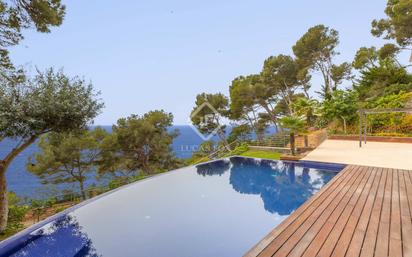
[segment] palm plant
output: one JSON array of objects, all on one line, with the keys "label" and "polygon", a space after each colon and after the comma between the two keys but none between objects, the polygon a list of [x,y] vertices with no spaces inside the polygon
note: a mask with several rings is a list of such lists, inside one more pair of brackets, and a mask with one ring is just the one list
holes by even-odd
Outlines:
[{"label": "palm plant", "polygon": [[319,107],[319,102],[315,99],[308,98],[304,97],[301,97],[296,100],[293,104],[294,113],[297,115],[305,117],[307,125],[311,126],[314,124],[317,114]]},{"label": "palm plant", "polygon": [[306,123],[304,119],[302,117],[298,116],[286,116],[282,118],[279,121],[282,127],[287,129],[289,131],[290,141],[290,146],[292,155],[296,155],[295,146],[295,135],[299,133],[304,132],[306,127]]}]

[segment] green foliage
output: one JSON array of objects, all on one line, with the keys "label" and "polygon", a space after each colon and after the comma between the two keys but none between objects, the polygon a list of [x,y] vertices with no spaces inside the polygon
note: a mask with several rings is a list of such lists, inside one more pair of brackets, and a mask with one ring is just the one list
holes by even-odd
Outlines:
[{"label": "green foliage", "polygon": [[374,36],[380,37],[382,36],[386,39],[395,39],[399,45],[404,46],[412,44],[412,32],[411,28],[412,20],[412,2],[409,0],[389,0],[386,7],[385,12],[387,16],[387,19],[374,20],[372,23],[372,31],[371,31]]},{"label": "green foliage", "polygon": [[240,120],[245,117],[249,113],[254,111],[255,107],[257,101],[255,96],[256,94],[254,84],[259,79],[259,75],[250,75],[246,77],[242,76],[235,78],[229,88],[230,98],[230,118],[234,120]]},{"label": "green foliage", "polygon": [[339,42],[339,37],[338,32],[323,25],[318,25],[309,29],[295,44],[292,49],[297,59],[297,63],[303,68],[321,72],[324,83],[322,86],[322,91],[319,93],[326,99],[330,97],[331,93],[337,89],[339,84],[341,84],[343,80],[350,78],[350,74],[351,66],[347,63],[345,63],[338,65],[333,64],[333,57],[339,54],[336,50],[336,48]]},{"label": "green foliage", "polygon": [[281,155],[280,153],[276,152],[267,151],[257,150],[248,150],[239,155],[241,156],[255,158],[270,159],[275,160],[279,160]]},{"label": "green foliage", "polygon": [[280,119],[280,123],[282,127],[287,129],[289,133],[290,137],[290,147],[292,155],[295,155],[295,149],[296,151],[295,142],[295,135],[302,132],[306,131],[306,124],[305,120],[298,116],[286,116]]},{"label": "green foliage", "polygon": [[191,113],[191,118],[192,122],[201,133],[210,134],[217,130],[220,137],[224,135],[222,123],[222,118],[229,115],[228,111],[229,101],[227,97],[220,93],[214,94],[209,94],[203,93],[196,96],[196,100],[195,105]]},{"label": "green foliage", "polygon": [[33,215],[34,216],[37,218],[37,222],[39,222],[41,218],[42,215],[46,214],[47,208],[49,208],[51,207],[56,203],[54,198],[50,198],[52,199],[41,200],[37,200],[35,199],[31,201],[31,205],[30,203],[32,209]]},{"label": "green foliage", "polygon": [[9,72],[15,70],[9,58],[7,47],[17,45],[23,38],[23,31],[34,27],[39,32],[50,32],[50,27],[61,25],[65,14],[65,6],[61,4],[61,0],[42,0],[32,1],[28,0],[10,1],[1,0],[0,3],[0,72],[2,76],[6,75],[7,77]]},{"label": "green foliage", "polygon": [[280,55],[276,56],[272,56],[265,60],[263,68],[261,75],[263,83],[269,88],[272,93],[271,97],[278,95],[283,101],[286,105],[287,109],[287,114],[292,113],[292,105],[293,97],[297,89],[301,88],[305,90],[309,88],[303,86],[308,80],[307,76],[301,78],[302,73],[301,70],[301,66],[292,57],[284,55]]},{"label": "green foliage", "polygon": [[311,27],[296,43],[293,47],[293,51],[301,65],[306,66],[313,66],[317,61],[329,59],[338,53],[335,50],[339,42],[339,33],[335,30],[327,27],[323,25],[316,25],[318,26]]},{"label": "green foliage", "polygon": [[231,132],[228,137],[228,142],[231,143],[235,142],[237,140],[243,141],[250,140],[251,138],[251,134],[252,130],[250,126],[247,124],[241,124],[243,125],[239,125],[232,128]]},{"label": "green foliage", "polygon": [[293,103],[293,109],[295,114],[299,116],[304,116],[306,119],[306,124],[309,126],[315,125],[314,124],[318,115],[319,109],[319,102],[315,99],[309,99],[305,97],[301,97],[296,99]]},{"label": "green foliage", "polygon": [[31,163],[27,166],[28,170],[40,178],[43,183],[50,183],[54,184],[67,183],[78,183],[83,199],[86,199],[84,184],[88,174],[94,171],[94,167],[101,158],[101,149],[103,143],[109,135],[104,129],[98,127],[92,130],[85,130],[68,133],[50,133],[40,138],[38,145],[42,152],[36,154],[30,161]]},{"label": "green foliage", "polygon": [[366,67],[370,65],[374,65],[374,63],[378,60],[378,56],[376,48],[374,47],[366,48],[368,47],[361,47],[357,52],[355,56],[353,63],[352,61],[352,66],[356,69],[361,69]]},{"label": "green foliage", "polygon": [[[411,134],[412,130],[412,115],[408,115],[403,113],[384,113],[382,114],[376,114],[368,116],[368,126],[371,132],[380,134],[385,133],[398,133]],[[396,94],[385,95],[374,100],[368,103],[367,107],[373,109],[398,108],[405,108],[408,102],[412,100],[412,92],[407,93],[402,91]]]},{"label": "green foliage", "polygon": [[280,123],[282,127],[288,129],[289,133],[293,133],[295,134],[300,133],[305,131],[306,124],[305,120],[298,116],[285,116],[280,119]]},{"label": "green foliage", "polygon": [[2,237],[6,237],[15,233],[16,233],[22,229],[23,229],[23,223],[22,225],[23,220],[29,209],[29,207],[21,203],[21,199],[14,193],[9,191],[7,196],[9,202],[8,223],[6,229],[1,233],[0,234],[0,240]]},{"label": "green foliage", "polygon": [[400,66],[390,59],[386,59],[384,60],[380,60],[377,65],[369,66],[362,70],[360,78],[354,86],[354,88],[359,95],[360,100],[366,100],[371,101],[378,97],[390,94],[396,94],[402,91],[407,91],[412,90],[412,75],[408,73],[406,69]]},{"label": "green foliage", "polygon": [[368,48],[366,47],[362,47],[358,50],[352,63],[353,67],[358,70],[363,70],[375,68],[377,67],[375,66],[382,65],[386,59],[386,63],[392,63],[396,62],[396,56],[400,50],[396,45],[392,44],[386,44],[377,50],[376,47],[372,47]]},{"label": "green foliage", "polygon": [[321,108],[322,118],[323,118],[330,122],[336,120],[341,120],[342,122],[345,133],[347,133],[347,126],[348,122],[351,122],[357,118],[357,114],[358,106],[357,104],[358,100],[358,94],[354,91],[349,91],[337,90],[332,94],[331,98],[324,101]]},{"label": "green foliage", "polygon": [[215,142],[211,140],[208,140],[201,143],[197,151],[193,152],[192,157],[185,161],[189,165],[195,164],[201,162],[207,161],[209,160],[208,156],[212,154],[214,152],[218,150],[218,147]]},{"label": "green foliage", "polygon": [[241,143],[240,145],[235,148],[235,149],[231,151],[230,155],[240,155],[249,150],[249,145],[246,143]]},{"label": "green foliage", "polygon": [[[260,75],[250,75],[246,77],[241,76],[233,80],[231,86],[229,87],[230,97],[230,119],[234,120],[247,122],[250,129],[254,131],[259,139],[263,138],[263,134],[269,120],[273,120],[271,121],[276,124],[276,119],[275,115],[270,107],[270,103],[273,97],[273,92],[270,92],[270,87],[264,86]],[[261,113],[256,112],[261,107],[265,109],[267,117],[262,117]],[[229,142],[234,138],[230,138]]]},{"label": "green foliage", "polygon": [[407,103],[412,99],[412,92],[406,92],[402,91],[395,94],[393,94],[385,95],[376,99],[372,102],[369,103],[368,107],[371,108],[381,109],[390,108],[405,108]]},{"label": "green foliage", "polygon": [[400,52],[400,48],[397,46],[393,44],[389,43],[387,43],[379,49],[378,54],[378,55],[381,60],[388,59],[395,59],[396,55]]},{"label": "green foliage", "polygon": [[217,146],[215,142],[211,140],[206,141],[202,142],[198,150],[194,153],[197,154],[199,156],[206,156],[211,154],[217,150]]},{"label": "green foliage", "polygon": [[117,179],[114,179],[110,181],[108,185],[109,189],[112,190],[117,188],[123,185],[125,183],[121,180]]},{"label": "green foliage", "polygon": [[99,114],[103,106],[99,99],[97,99],[98,94],[93,91],[92,85],[79,78],[70,78],[61,71],[55,72],[52,68],[43,73],[39,72],[32,80],[26,81],[20,81],[16,85],[16,81],[4,81],[0,87],[0,139],[7,137],[27,139],[31,137],[36,137],[49,131],[61,132],[70,131],[76,129],[86,128],[90,121]]},{"label": "green foliage", "polygon": [[196,100],[195,105],[191,113],[190,117],[193,124],[200,132],[206,135],[210,135],[216,132],[222,142],[227,149],[230,149],[229,145],[226,138],[225,131],[225,126],[222,122],[222,119],[229,116],[229,101],[227,97],[220,93],[214,94],[209,94],[203,93],[196,96]]},{"label": "green foliage", "polygon": [[[91,123],[92,119],[98,115],[103,106],[93,89],[92,85],[79,78],[70,78],[61,71],[55,72],[51,69],[43,73],[39,72],[33,79],[26,80],[24,73],[11,79],[6,76],[0,76],[0,142],[6,138],[17,139],[18,144],[6,154],[0,162],[0,177],[4,177],[4,175],[11,163],[20,153],[33,143],[40,135],[50,132],[67,132],[79,129],[85,128]],[[5,230],[7,218],[7,201],[5,201],[6,187],[0,185],[0,207],[0,231]]]},{"label": "green foliage", "polygon": [[[231,103],[230,110],[231,118],[237,120],[243,117],[249,120],[252,119],[254,123],[258,122],[258,116],[256,112],[257,108],[263,108],[267,116],[267,120],[269,120],[276,124],[277,120],[272,104],[276,102],[276,96],[278,92],[278,89],[266,83],[270,79],[267,77],[265,82],[262,75],[253,74],[245,77],[241,76],[235,79],[229,89]],[[252,118],[247,114],[252,113]]]},{"label": "green foliage", "polygon": [[118,120],[116,125],[113,126],[113,133],[102,143],[102,158],[98,168],[99,173],[109,173],[113,175],[124,172],[126,172],[126,176],[135,176],[141,171],[146,174],[150,174],[174,168],[178,163],[172,151],[171,146],[173,139],[177,136],[177,132],[168,133],[168,128],[173,124],[173,115],[162,110],[157,110],[148,112],[142,116],[132,115],[126,118],[122,118]]}]

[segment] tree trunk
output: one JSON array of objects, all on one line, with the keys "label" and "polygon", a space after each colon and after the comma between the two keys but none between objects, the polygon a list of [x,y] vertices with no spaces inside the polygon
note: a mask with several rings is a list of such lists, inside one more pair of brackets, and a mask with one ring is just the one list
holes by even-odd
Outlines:
[{"label": "tree trunk", "polygon": [[7,183],[5,174],[8,168],[11,163],[18,155],[35,141],[40,134],[34,134],[19,146],[11,150],[6,157],[2,160],[0,160],[0,233],[4,231],[7,226],[8,216],[8,210],[7,187]]},{"label": "tree trunk", "polygon": [[267,104],[261,104],[261,105],[265,110],[269,116],[269,117],[273,124],[277,127],[277,119],[276,115],[273,114],[272,109],[271,111]]},{"label": "tree trunk", "polygon": [[305,148],[308,148],[309,146],[309,140],[308,135],[304,135],[304,140]]},{"label": "tree trunk", "polygon": [[5,175],[6,169],[3,164],[0,164],[0,233],[4,232],[7,226],[8,216],[8,207],[7,188],[7,184]]},{"label": "tree trunk", "polygon": [[341,117],[343,121],[344,130],[344,134],[347,134],[347,128],[346,119],[343,117]]},{"label": "tree trunk", "polygon": [[149,160],[150,156],[148,155],[144,155],[141,160],[142,160],[142,169],[146,176],[147,175],[153,174],[152,173],[152,171],[150,167]]},{"label": "tree trunk", "polygon": [[219,137],[222,141],[225,148],[229,151],[231,151],[231,149],[225,135],[224,130],[223,132],[220,128],[217,133]]},{"label": "tree trunk", "polygon": [[294,133],[290,133],[290,146],[292,155],[295,155],[295,137]]},{"label": "tree trunk", "polygon": [[84,181],[82,180],[80,181],[79,181],[81,196],[82,196],[82,200],[86,200],[87,196],[86,198],[86,194],[84,188]]},{"label": "tree trunk", "polygon": [[262,132],[258,131],[254,132],[256,133],[257,139],[258,142],[261,143],[263,142],[264,136]]}]

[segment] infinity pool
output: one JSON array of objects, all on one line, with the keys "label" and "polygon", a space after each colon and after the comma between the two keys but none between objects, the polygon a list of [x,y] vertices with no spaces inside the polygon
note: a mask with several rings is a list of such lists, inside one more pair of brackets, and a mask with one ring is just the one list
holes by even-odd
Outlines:
[{"label": "infinity pool", "polygon": [[133,257],[140,256],[155,257],[159,256],[194,257],[241,256],[252,247],[269,232],[336,175],[338,171],[343,170],[343,165],[330,165],[260,160],[247,158],[234,157],[192,167],[188,167],[140,181],[71,209],[45,222],[36,225],[10,239],[0,243],[0,256],[88,256]]}]

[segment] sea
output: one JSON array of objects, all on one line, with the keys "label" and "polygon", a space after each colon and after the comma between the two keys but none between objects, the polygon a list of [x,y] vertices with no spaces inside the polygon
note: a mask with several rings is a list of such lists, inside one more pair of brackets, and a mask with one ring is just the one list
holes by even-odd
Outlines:
[{"label": "sea", "polygon": [[[67,191],[78,191],[78,185],[75,183],[57,185],[49,184],[43,184],[39,178],[28,171],[26,167],[30,157],[40,151],[36,143],[31,145],[14,159],[6,174],[8,185],[8,190],[16,193],[19,197],[33,199],[45,199],[55,195],[60,195]],[[198,150],[200,145],[204,140],[195,130],[192,126],[186,125],[177,125],[169,128],[170,131],[177,131],[178,135],[174,140],[172,147],[173,151],[178,158],[186,159],[191,157],[193,152]],[[5,139],[0,144],[0,158],[2,158],[15,146],[16,141],[9,139]],[[91,173],[86,182],[86,186],[95,185],[106,185],[109,181],[106,179],[97,179],[95,175]],[[111,126],[100,126],[111,132]],[[215,136],[210,139],[216,142],[218,141],[217,136]],[[230,133],[230,127],[227,128],[226,133]],[[274,133],[270,128],[267,133]]]}]

